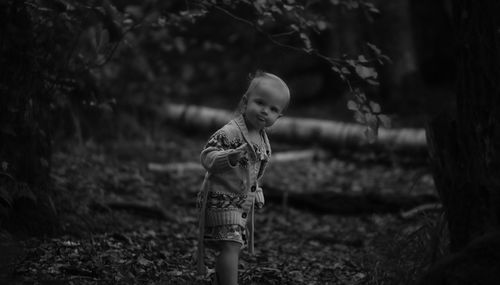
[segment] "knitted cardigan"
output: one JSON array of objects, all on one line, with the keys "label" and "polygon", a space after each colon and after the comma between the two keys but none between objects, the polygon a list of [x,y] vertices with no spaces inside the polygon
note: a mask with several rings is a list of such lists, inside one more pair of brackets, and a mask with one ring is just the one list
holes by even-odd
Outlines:
[{"label": "knitted cardigan", "polygon": [[[198,247],[198,270],[201,275],[205,272],[204,259],[204,242],[203,242],[205,226],[213,226],[237,224],[245,228],[248,220],[248,249],[250,253],[254,254],[254,213],[255,201],[264,202],[262,189],[259,185],[271,153],[271,149],[267,135],[263,129],[260,133],[265,147],[265,153],[258,153],[250,141],[247,128],[243,116],[239,115],[213,134],[200,156],[202,165],[207,171],[201,187],[202,200],[200,205]],[[229,195],[230,201],[223,207],[207,207],[208,193]],[[249,157],[243,157],[233,166],[228,158],[231,153],[237,152],[236,148],[245,143],[248,143]],[[257,174],[250,169],[258,162],[260,166]]]}]

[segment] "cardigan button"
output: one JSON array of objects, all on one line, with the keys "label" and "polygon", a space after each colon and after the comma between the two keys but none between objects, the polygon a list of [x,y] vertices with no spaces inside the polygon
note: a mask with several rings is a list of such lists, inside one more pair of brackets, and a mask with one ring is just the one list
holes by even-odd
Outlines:
[{"label": "cardigan button", "polygon": [[247,213],[243,212],[245,213],[242,213],[242,218],[246,218],[247,217]]},{"label": "cardigan button", "polygon": [[256,187],[257,186],[253,185],[251,187],[251,192],[255,192],[256,191]]}]

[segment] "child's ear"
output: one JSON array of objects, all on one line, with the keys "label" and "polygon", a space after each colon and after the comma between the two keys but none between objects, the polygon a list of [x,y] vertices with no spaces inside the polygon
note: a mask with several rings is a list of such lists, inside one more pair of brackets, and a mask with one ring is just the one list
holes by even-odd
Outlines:
[{"label": "child's ear", "polygon": [[244,104],[242,104],[245,109],[246,109],[246,107],[248,104],[248,97],[246,94],[244,97],[243,95],[242,102]]},{"label": "child's ear", "polygon": [[248,98],[247,95],[244,95],[241,100],[239,108],[240,113],[244,113],[248,102]]}]

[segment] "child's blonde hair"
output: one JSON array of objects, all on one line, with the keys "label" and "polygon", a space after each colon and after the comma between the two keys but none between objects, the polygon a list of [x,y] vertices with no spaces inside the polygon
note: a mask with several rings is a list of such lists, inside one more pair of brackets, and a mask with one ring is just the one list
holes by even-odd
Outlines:
[{"label": "child's blonde hair", "polygon": [[[236,115],[242,114],[244,111],[245,99],[245,97],[247,101],[251,93],[258,85],[262,79],[272,79],[277,81],[281,83],[285,91],[288,98],[290,98],[290,91],[288,87],[284,81],[279,77],[277,75],[259,70],[258,69],[252,77],[251,75],[251,79],[247,91],[244,93],[239,102],[236,111],[235,110]],[[282,111],[283,111],[288,107],[289,101],[288,101],[286,105]]]}]

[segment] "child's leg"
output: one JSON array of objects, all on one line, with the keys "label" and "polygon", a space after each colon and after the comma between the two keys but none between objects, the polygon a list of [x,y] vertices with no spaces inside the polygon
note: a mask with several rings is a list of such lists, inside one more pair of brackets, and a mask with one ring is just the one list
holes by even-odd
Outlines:
[{"label": "child's leg", "polygon": [[239,243],[230,241],[220,241],[220,252],[216,259],[216,272],[218,277],[219,285],[236,285],[238,277],[238,261],[240,249],[241,245]]}]

